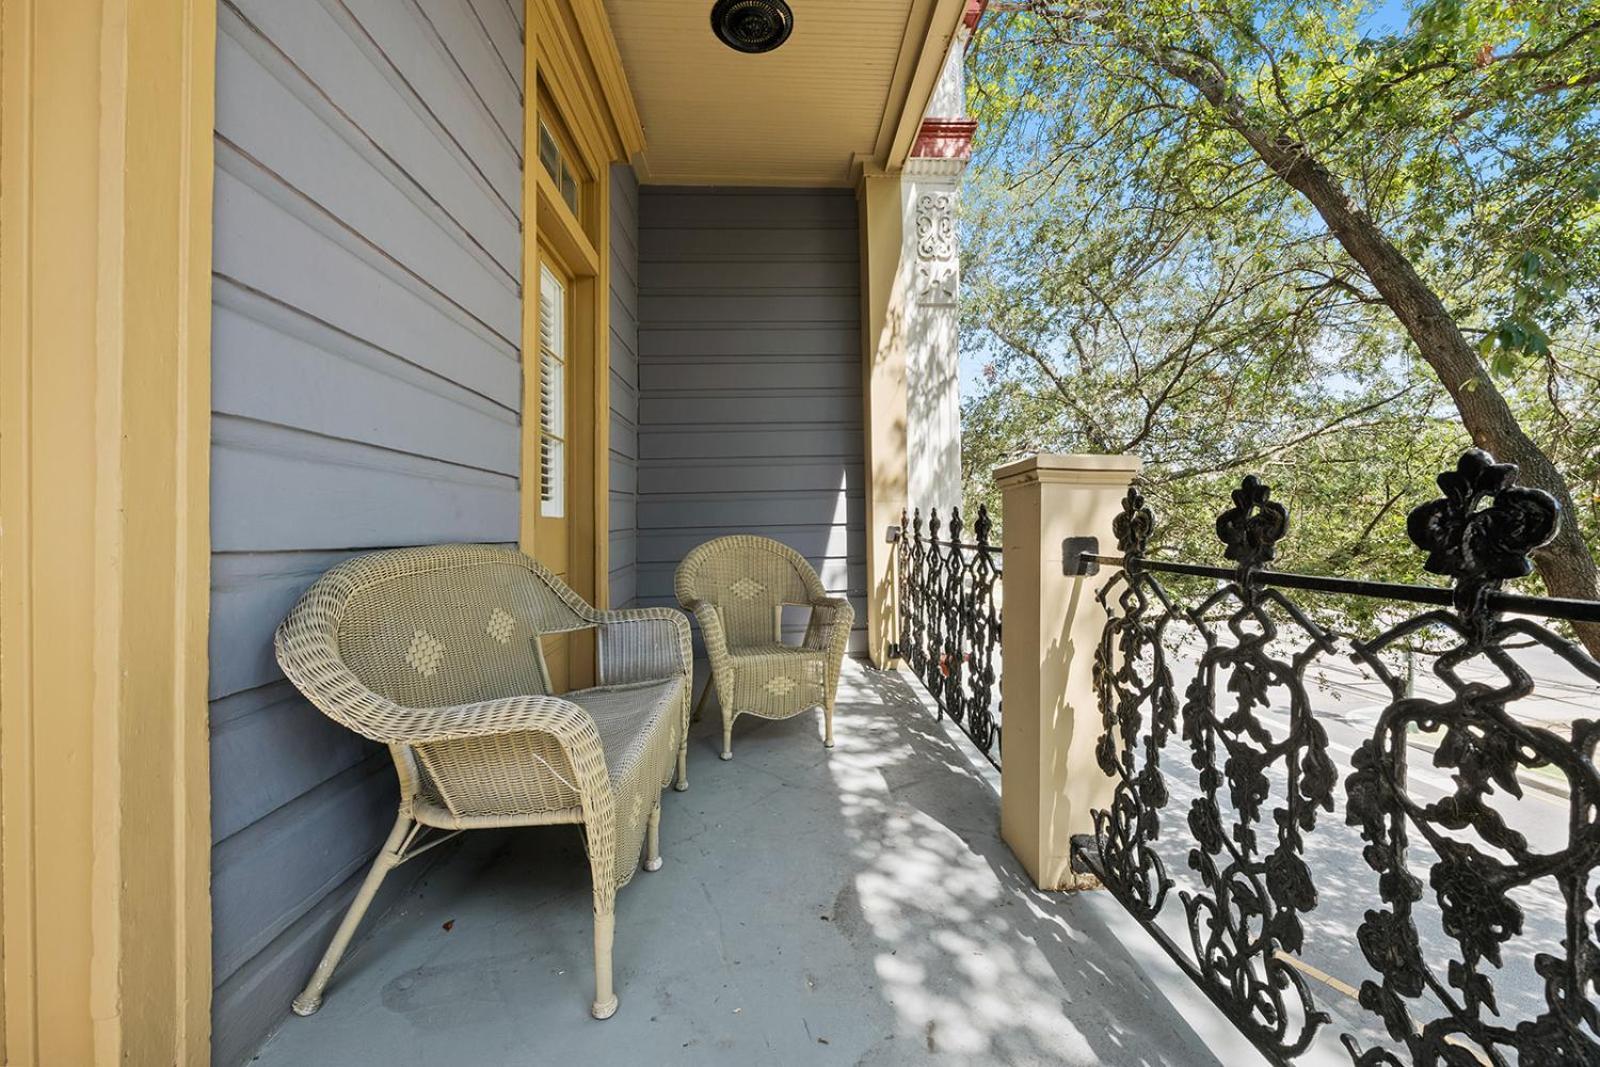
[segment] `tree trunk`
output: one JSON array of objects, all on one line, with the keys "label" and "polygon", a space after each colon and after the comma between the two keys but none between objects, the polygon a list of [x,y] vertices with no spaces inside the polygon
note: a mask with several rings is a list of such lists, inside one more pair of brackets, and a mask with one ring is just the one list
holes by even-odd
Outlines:
[{"label": "tree trunk", "polygon": [[[1308,146],[1256,124],[1217,74],[1185,56],[1125,41],[1164,70],[1195,88],[1280,178],[1311,202],[1342,247],[1363,269],[1450,394],[1473,441],[1501,461],[1518,465],[1522,483],[1550,492],[1561,506],[1563,522],[1553,542],[1534,554],[1534,562],[1551,595],[1579,599],[1600,599],[1600,580],[1593,557],[1576,520],[1577,512],[1565,478],[1539,446],[1526,434],[1480,360],[1436,294],[1367,214],[1354,204],[1335,175],[1314,156]],[[1572,624],[1590,654],[1600,657],[1600,624]]]}]

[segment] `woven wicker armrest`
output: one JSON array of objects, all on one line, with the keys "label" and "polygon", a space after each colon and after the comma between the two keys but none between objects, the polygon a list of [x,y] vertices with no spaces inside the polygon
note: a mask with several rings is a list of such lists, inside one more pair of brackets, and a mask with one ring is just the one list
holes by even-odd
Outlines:
[{"label": "woven wicker armrest", "polygon": [[812,616],[808,624],[803,646],[811,649],[836,651],[842,656],[854,623],[855,614],[852,606],[847,599],[836,597],[823,597],[812,601]]},{"label": "woven wicker armrest", "polygon": [[603,612],[597,616],[599,682],[603,685],[615,685],[691,674],[693,665],[692,640],[688,618],[681,612],[666,606]]},{"label": "woven wicker armrest", "polygon": [[685,608],[691,612],[700,625],[708,654],[713,657],[726,654],[728,646],[725,631],[720,613],[715,604],[705,600],[692,600],[685,603]]}]

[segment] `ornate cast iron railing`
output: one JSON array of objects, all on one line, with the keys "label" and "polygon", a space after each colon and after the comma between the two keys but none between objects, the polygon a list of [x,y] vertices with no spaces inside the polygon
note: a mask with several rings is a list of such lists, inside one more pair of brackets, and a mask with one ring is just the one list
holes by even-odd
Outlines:
[{"label": "ornate cast iron railing", "polygon": [[898,640],[893,650],[922,681],[944,715],[948,715],[992,764],[999,767],[1000,711],[998,679],[1001,624],[997,590],[1001,580],[1000,547],[989,543],[991,524],[986,508],[980,506],[972,531],[974,542],[963,542],[964,525],[959,509],[953,507],[942,538],[938,510],[930,511],[925,535],[920,509],[910,515],[902,514],[902,526],[890,530],[890,538],[897,543]]},{"label": "ornate cast iron railing", "polygon": [[[1448,590],[1278,573],[1268,567],[1289,528],[1288,510],[1255,477],[1246,477],[1215,525],[1232,568],[1169,563],[1146,557],[1155,517],[1135,487],[1114,526],[1121,555],[1092,558],[1119,567],[1098,595],[1110,615],[1095,662],[1103,729],[1096,758],[1115,785],[1109,808],[1096,814],[1097,834],[1074,840],[1075,864],[1098,877],[1270,1062],[1286,1065],[1308,1049],[1324,1027],[1337,1031],[1356,1065],[1600,1065],[1600,780],[1595,761],[1600,722],[1581,717],[1564,729],[1531,724],[1513,712],[1537,687],[1513,651],[1537,647],[1575,672],[1588,701],[1600,691],[1600,662],[1550,628],[1509,611],[1574,621],[1600,621],[1600,603],[1513,595],[1501,583],[1531,573],[1530,554],[1553,538],[1562,515],[1548,493],[1515,485],[1516,468],[1474,449],[1437,480],[1444,496],[1411,511],[1407,528],[1429,571],[1452,579]],[[1361,722],[1342,776],[1327,731],[1313,712],[1308,667],[1338,652],[1369,669],[1389,695],[1374,720]],[[1352,934],[1371,975],[1353,1002],[1316,982],[1300,958],[1319,907],[1340,909],[1354,886],[1370,894],[1370,908]],[[1285,589],[1384,597],[1389,628],[1369,639],[1346,638],[1318,625]],[[1535,846],[1505,818],[1525,798],[1519,774],[1540,769],[1557,776],[1567,797],[1558,847]],[[1425,632],[1444,640],[1432,672],[1443,685],[1433,696],[1411,695],[1387,656]],[[1333,819],[1337,799],[1361,840],[1313,869],[1307,849],[1316,836],[1346,835]],[[1188,863],[1171,933],[1163,919],[1176,882],[1168,866],[1174,843]],[[1211,589],[1183,599],[1168,574],[1214,578]],[[1450,776],[1452,784],[1407,779],[1413,760]],[[1443,738],[1429,760],[1407,737],[1415,729]],[[1530,980],[1514,991],[1506,970],[1518,948]],[[1493,666],[1499,680],[1467,679],[1460,669],[1470,661]],[[1549,934],[1532,950],[1530,900]],[[1186,812],[1168,810],[1180,789],[1191,796]],[[1176,648],[1172,630],[1191,634],[1191,653]],[[1327,877],[1341,884],[1335,898],[1318,897]]]}]

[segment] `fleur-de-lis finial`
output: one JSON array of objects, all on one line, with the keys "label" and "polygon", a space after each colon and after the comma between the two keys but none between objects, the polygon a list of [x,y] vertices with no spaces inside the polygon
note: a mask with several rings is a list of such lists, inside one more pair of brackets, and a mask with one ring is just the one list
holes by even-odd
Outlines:
[{"label": "fleur-de-lis finial", "polygon": [[1141,557],[1146,554],[1150,537],[1154,528],[1154,515],[1137,485],[1132,485],[1123,499],[1121,512],[1113,520],[1113,532],[1117,540],[1117,548],[1128,558]]},{"label": "fleur-de-lis finial", "polygon": [[1540,489],[1516,486],[1517,465],[1496,463],[1491,453],[1474,448],[1461,455],[1454,471],[1442,472],[1436,480],[1444,496],[1414,508],[1407,517],[1407,532],[1413,543],[1428,553],[1424,569],[1454,579],[1456,608],[1464,614],[1473,614],[1483,605],[1483,594],[1500,585],[1503,580],[1527,576],[1534,568],[1529,554],[1553,540],[1561,524],[1561,509],[1554,496]]},{"label": "fleur-de-lis finial", "polygon": [[1226,558],[1239,564],[1240,572],[1244,574],[1275,558],[1275,546],[1288,532],[1289,518],[1287,509],[1280,503],[1270,499],[1271,487],[1252,474],[1246,476],[1232,495],[1234,506],[1221,514],[1216,521],[1217,536],[1226,546]]},{"label": "fleur-de-lis finial", "polygon": [[958,507],[952,507],[948,527],[948,538],[953,543],[959,543],[964,524]]},{"label": "fleur-de-lis finial", "polygon": [[974,532],[977,543],[981,546],[987,546],[989,542],[989,537],[992,527],[991,520],[986,505],[980,503],[976,520],[974,526]]}]

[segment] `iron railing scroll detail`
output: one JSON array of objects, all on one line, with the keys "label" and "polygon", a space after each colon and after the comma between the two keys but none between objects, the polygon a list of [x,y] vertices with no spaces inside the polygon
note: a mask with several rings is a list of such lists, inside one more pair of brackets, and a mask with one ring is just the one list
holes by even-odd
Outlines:
[{"label": "iron railing scroll detail", "polygon": [[[1307,918],[1319,905],[1318,874],[1307,860],[1308,841],[1342,804],[1344,823],[1360,833],[1373,904],[1352,934],[1374,976],[1360,983],[1357,1017],[1373,1021],[1360,1038],[1341,1028],[1340,1037],[1356,1067],[1600,1064],[1600,722],[1577,718],[1566,731],[1517,716],[1513,704],[1534,695],[1536,684],[1516,655],[1534,645],[1599,685],[1600,662],[1546,624],[1503,612],[1506,602],[1547,619],[1592,619],[1600,604],[1502,593],[1502,583],[1531,573],[1530,554],[1553,539],[1562,515],[1549,493],[1515,485],[1517,469],[1474,449],[1437,480],[1443,497],[1413,509],[1406,525],[1430,572],[1451,579],[1447,605],[1434,589],[1275,573],[1269,565],[1290,528],[1289,511],[1254,477],[1246,477],[1215,524],[1231,569],[1153,560],[1148,555],[1155,518],[1136,485],[1114,524],[1120,557],[1095,557],[1118,568],[1098,594],[1109,615],[1094,664],[1102,725],[1096,759],[1115,784],[1108,808],[1096,813],[1096,834],[1074,840],[1075,863],[1099,879],[1270,1062],[1288,1065],[1334,1021],[1296,958],[1305,946]],[[1365,666],[1387,689],[1387,703],[1361,727],[1342,785],[1326,729],[1314,714],[1307,668],[1338,652]],[[1524,797],[1519,771],[1558,775],[1566,811],[1564,845],[1536,848],[1504,819],[1504,805]],[[1367,640],[1326,631],[1285,593],[1285,587],[1367,596],[1382,587],[1386,630]],[[1495,983],[1520,938],[1542,983],[1542,1009],[1525,1001],[1521,1018],[1502,1016]],[[1424,633],[1444,636],[1430,696],[1412,695],[1394,654]],[[1524,903],[1537,887],[1562,915],[1560,950],[1526,944]],[[1162,832],[1189,844],[1178,927],[1160,921],[1177,883],[1159,854]],[[1407,785],[1410,762],[1430,763],[1444,794],[1428,801]],[[1161,576],[1199,575],[1217,578],[1215,589],[1184,599]],[[1193,770],[1188,810],[1168,812],[1179,761]],[[1197,649],[1178,666],[1170,629],[1198,633]],[[1457,672],[1469,660],[1493,665],[1498,681]],[[1441,740],[1431,754],[1411,743],[1419,730]],[[1425,953],[1418,909],[1435,932]],[[1180,699],[1175,673],[1189,676]]]},{"label": "iron railing scroll detail", "polygon": [[942,525],[937,510],[930,510],[925,531],[921,510],[903,515],[897,538],[898,630],[897,654],[933,696],[943,716],[947,714],[994,766],[1000,765],[1000,711],[997,682],[1001,621],[997,591],[1001,580],[1000,547],[989,543],[992,526],[986,507],[980,506],[969,543],[962,540],[965,528],[959,508],[951,508],[947,525]]}]

